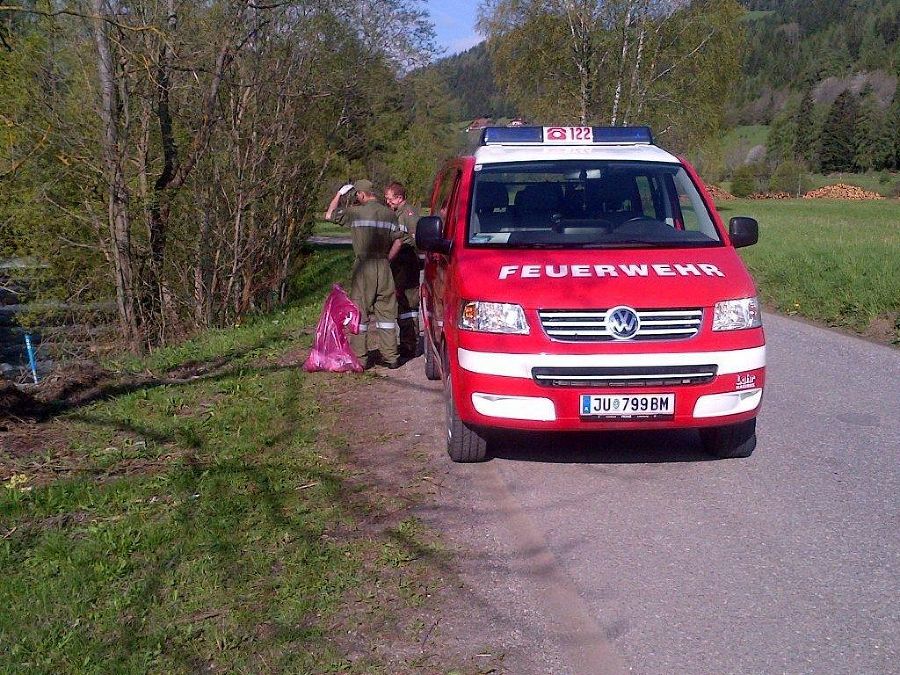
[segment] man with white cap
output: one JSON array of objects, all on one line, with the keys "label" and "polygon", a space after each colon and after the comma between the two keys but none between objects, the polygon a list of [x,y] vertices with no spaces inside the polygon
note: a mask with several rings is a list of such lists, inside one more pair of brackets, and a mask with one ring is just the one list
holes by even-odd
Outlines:
[{"label": "man with white cap", "polygon": [[[369,315],[375,315],[375,341],[381,357],[378,363],[394,369],[400,365],[397,348],[397,303],[395,287],[389,261],[398,255],[402,242],[402,235],[395,212],[379,201],[373,183],[365,178],[342,187],[333,197],[325,214],[325,218],[351,229],[352,246],[355,256],[351,277],[349,296],[360,310],[363,318],[359,334],[350,336],[350,345],[361,360],[367,360],[366,333]],[[357,203],[346,208],[338,208],[341,197],[354,188]]]}]

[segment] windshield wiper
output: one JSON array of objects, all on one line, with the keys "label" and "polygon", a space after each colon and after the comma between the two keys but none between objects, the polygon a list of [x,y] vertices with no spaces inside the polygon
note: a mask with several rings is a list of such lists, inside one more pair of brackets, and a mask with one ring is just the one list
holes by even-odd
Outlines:
[{"label": "windshield wiper", "polygon": [[506,245],[506,248],[546,249],[558,249],[571,248],[572,244],[557,242],[514,242]]},{"label": "windshield wiper", "polygon": [[714,247],[720,245],[720,242],[712,241],[670,240],[664,241],[640,239],[617,239],[612,241],[587,243],[582,245],[583,248],[622,248],[637,247],[660,248],[681,248]]},{"label": "windshield wiper", "polygon": [[582,248],[623,248],[639,246],[644,247],[670,247],[674,242],[666,242],[637,239],[619,239],[610,241],[586,243],[581,245]]}]

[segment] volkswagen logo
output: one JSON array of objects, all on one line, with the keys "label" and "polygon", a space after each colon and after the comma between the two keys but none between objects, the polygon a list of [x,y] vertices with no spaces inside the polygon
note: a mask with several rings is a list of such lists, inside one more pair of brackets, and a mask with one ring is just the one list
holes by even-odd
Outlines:
[{"label": "volkswagen logo", "polygon": [[625,306],[619,306],[612,309],[607,313],[606,320],[606,327],[609,334],[614,338],[620,340],[626,340],[632,338],[638,333],[640,326],[640,321],[638,315],[632,308]]}]

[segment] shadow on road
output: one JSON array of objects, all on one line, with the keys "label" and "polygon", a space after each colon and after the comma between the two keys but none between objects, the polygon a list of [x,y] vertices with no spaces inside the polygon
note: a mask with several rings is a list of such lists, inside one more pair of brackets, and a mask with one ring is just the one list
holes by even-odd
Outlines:
[{"label": "shadow on road", "polygon": [[576,432],[550,435],[537,432],[509,432],[491,438],[490,449],[491,458],[533,462],[619,464],[715,461],[714,457],[704,451],[696,432],[687,430],[653,431]]}]

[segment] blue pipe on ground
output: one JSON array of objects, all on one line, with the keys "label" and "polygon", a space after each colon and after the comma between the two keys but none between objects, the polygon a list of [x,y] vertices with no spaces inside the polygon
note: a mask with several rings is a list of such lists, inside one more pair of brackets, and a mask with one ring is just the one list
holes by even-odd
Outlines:
[{"label": "blue pipe on ground", "polygon": [[36,362],[35,353],[30,334],[25,333],[25,341],[26,349],[33,378],[36,385],[39,382],[36,368]]}]

